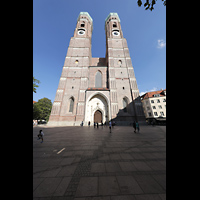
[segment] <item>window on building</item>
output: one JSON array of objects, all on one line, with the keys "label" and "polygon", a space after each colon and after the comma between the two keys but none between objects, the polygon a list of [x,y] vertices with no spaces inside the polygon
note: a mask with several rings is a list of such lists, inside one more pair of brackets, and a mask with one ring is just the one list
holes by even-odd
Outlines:
[{"label": "window on building", "polygon": [[96,75],[95,76],[95,87],[97,88],[101,88],[102,86],[102,75],[100,71],[97,71]]},{"label": "window on building", "polygon": [[128,103],[126,98],[123,98],[123,104],[124,112],[127,112],[127,109]]},{"label": "window on building", "polygon": [[150,108],[151,107],[147,106],[147,110],[150,110]]},{"label": "window on building", "polygon": [[81,24],[81,27],[85,27],[85,24]]},{"label": "window on building", "polygon": [[156,106],[153,106],[153,109],[156,109]]},{"label": "window on building", "polygon": [[121,65],[122,64],[122,60],[118,60],[118,64]]},{"label": "window on building", "polygon": [[151,100],[151,103],[154,103],[154,100]]},{"label": "window on building", "polygon": [[166,102],[166,99],[163,99],[163,102]]},{"label": "window on building", "polygon": [[161,110],[160,115],[163,116],[164,116],[164,114]]},{"label": "window on building", "polygon": [[158,106],[160,110],[161,108],[162,110],[162,106],[161,105]]},{"label": "window on building", "polygon": [[161,100],[157,99],[157,103],[160,103],[160,101]]},{"label": "window on building", "polygon": [[157,116],[158,116],[157,112],[154,112],[154,115]]},{"label": "window on building", "polygon": [[148,112],[149,118],[151,116],[151,112]]},{"label": "window on building", "polygon": [[74,102],[74,98],[72,96],[69,101],[70,105],[69,108],[69,112],[73,112]]},{"label": "window on building", "polygon": [[116,28],[117,26],[116,22],[113,23],[113,28]]}]

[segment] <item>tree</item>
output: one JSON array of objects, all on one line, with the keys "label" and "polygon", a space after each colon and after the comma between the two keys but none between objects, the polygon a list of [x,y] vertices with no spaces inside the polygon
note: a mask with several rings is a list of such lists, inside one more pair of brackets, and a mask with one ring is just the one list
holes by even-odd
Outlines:
[{"label": "tree", "polygon": [[36,93],[36,87],[40,87],[36,84],[39,84],[41,82],[33,77],[33,92]]},{"label": "tree", "polygon": [[[152,11],[154,8],[153,6],[155,5],[157,0],[146,0],[146,3],[144,5],[146,11],[148,9]],[[142,4],[142,0],[138,0],[137,3],[140,8]],[[166,0],[161,0],[163,1],[163,5],[166,6]]]},{"label": "tree", "polygon": [[50,99],[46,98],[41,98],[43,99],[39,99],[38,102],[34,103],[33,106],[33,119],[41,120],[45,120],[48,121],[51,111],[52,107],[52,103]]}]

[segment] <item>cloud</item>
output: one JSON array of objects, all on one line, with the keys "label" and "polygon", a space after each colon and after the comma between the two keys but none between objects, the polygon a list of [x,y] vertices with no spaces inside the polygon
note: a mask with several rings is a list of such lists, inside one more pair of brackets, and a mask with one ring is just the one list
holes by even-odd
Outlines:
[{"label": "cloud", "polygon": [[157,87],[152,87],[154,88],[148,91],[142,92],[141,91],[139,95],[141,96],[147,92],[157,91],[158,90]]},{"label": "cloud", "polygon": [[157,48],[161,48],[160,49],[165,47],[166,46],[166,42],[162,39],[158,39],[157,41],[158,43]]}]

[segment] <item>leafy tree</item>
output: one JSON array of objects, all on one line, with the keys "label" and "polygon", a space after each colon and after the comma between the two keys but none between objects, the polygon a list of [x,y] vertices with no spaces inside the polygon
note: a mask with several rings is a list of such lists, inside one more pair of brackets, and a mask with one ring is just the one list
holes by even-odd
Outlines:
[{"label": "leafy tree", "polygon": [[33,119],[41,120],[45,120],[48,121],[51,111],[52,107],[52,103],[50,99],[46,98],[41,98],[43,99],[39,99],[38,102],[34,103],[33,106]]},{"label": "leafy tree", "polygon": [[36,84],[39,84],[41,82],[33,77],[33,92],[36,93],[36,87],[40,87]]},{"label": "leafy tree", "polygon": [[[155,5],[157,0],[146,0],[146,3],[144,3],[145,10],[149,9],[150,10],[152,11],[154,8],[153,6]],[[138,0],[137,3],[140,8],[142,4],[142,0]],[[166,6],[166,0],[161,0],[163,1],[163,5]]]}]

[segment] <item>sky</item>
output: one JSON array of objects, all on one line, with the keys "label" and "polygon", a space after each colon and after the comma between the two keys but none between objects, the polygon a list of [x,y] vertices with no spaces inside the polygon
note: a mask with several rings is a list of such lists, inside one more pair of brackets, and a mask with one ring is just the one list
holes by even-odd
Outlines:
[{"label": "sky", "polygon": [[150,91],[166,89],[166,6],[163,6],[162,0],[158,0],[153,11],[147,10],[142,6],[138,8],[137,0],[65,0],[33,0],[33,76],[41,82],[37,89],[37,93],[33,93],[33,100],[36,101],[45,97],[51,100],[53,103],[67,52],[70,40],[73,36],[77,21],[78,16],[80,12],[88,12],[93,20],[92,47],[92,57],[105,57],[106,51],[106,37],[104,27],[105,20],[111,11],[118,13],[121,23],[122,30],[124,38],[126,38],[132,63],[134,70],[140,95]]}]

